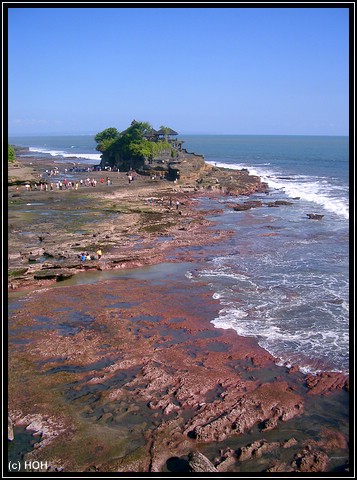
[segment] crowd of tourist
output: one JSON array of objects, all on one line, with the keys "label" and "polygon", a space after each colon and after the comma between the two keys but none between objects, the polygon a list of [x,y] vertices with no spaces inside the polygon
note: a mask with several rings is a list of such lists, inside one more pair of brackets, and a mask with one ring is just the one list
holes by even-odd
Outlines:
[{"label": "crowd of tourist", "polygon": [[[29,182],[26,183],[25,186],[26,191],[41,190],[47,191],[60,190],[69,190],[73,189],[77,190],[81,187],[85,186],[86,187],[90,186],[92,187],[96,187],[98,183],[103,184],[110,186],[113,184],[112,180],[108,177],[102,177],[98,180],[94,178],[87,178],[74,181],[75,180],[69,180],[66,178],[55,181],[49,181],[41,176],[40,177],[39,181]],[[51,174],[49,171],[49,176],[55,175],[57,173]]]}]

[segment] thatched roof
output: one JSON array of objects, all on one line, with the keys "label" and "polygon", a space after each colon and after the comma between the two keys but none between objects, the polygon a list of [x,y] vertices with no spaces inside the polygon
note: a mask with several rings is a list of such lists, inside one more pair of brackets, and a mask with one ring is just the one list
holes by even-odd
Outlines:
[{"label": "thatched roof", "polygon": [[142,136],[147,137],[153,137],[159,134],[159,132],[152,128],[152,129],[149,130]]},{"label": "thatched roof", "polygon": [[178,135],[178,133],[170,128],[165,129],[161,128],[161,129],[157,131],[157,134],[162,135]]}]

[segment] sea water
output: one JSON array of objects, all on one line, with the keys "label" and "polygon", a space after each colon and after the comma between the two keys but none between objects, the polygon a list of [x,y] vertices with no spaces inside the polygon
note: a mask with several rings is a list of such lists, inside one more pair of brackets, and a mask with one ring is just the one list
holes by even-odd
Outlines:
[{"label": "sea water", "polygon": [[[220,227],[232,230],[234,234],[227,246],[227,253],[210,259],[202,268],[190,273],[194,282],[196,276],[209,282],[214,295],[221,303],[220,315],[212,321],[218,328],[233,328],[239,335],[256,337],[260,345],[276,357],[281,365],[298,365],[303,372],[335,371],[349,372],[349,137],[284,136],[187,136],[185,143],[186,150],[204,154],[206,161],[217,166],[240,169],[247,168],[251,174],[256,174],[269,185],[269,195],[257,194],[249,198],[262,200],[263,207],[237,213],[229,207],[241,202],[244,198],[222,199],[223,213],[214,219]],[[272,208],[266,203],[284,199],[293,204]],[[309,212],[323,215],[322,221],[308,219]]]},{"label": "sea water", "polygon": [[[204,155],[206,162],[217,166],[238,169],[245,168],[269,184],[269,194],[256,194],[250,197],[262,201],[263,207],[237,212],[233,210],[233,205],[249,198],[223,197],[219,200],[201,200],[217,203],[224,213],[214,216],[215,228],[228,229],[234,233],[224,247],[224,253],[209,258],[192,272],[189,268],[186,275],[194,281],[205,280],[211,289],[213,297],[219,300],[221,307],[218,317],[212,320],[217,328],[233,328],[239,335],[256,337],[260,345],[276,357],[279,364],[298,365],[303,372],[336,371],[349,372],[349,137],[294,136],[187,135],[179,137],[187,151]],[[30,147],[29,155],[49,155],[59,160],[77,157],[82,162],[98,165],[100,159],[93,135],[93,136],[9,137],[10,144]],[[294,204],[271,208],[266,203],[284,199]],[[310,220],[307,213],[323,214],[322,220]]]},{"label": "sea water", "polygon": [[94,139],[95,135],[71,135],[55,136],[23,136],[9,137],[8,142],[13,145],[28,147],[29,151],[28,156],[46,157],[50,156],[55,158],[58,160],[62,159],[67,160],[75,157],[81,160],[82,163],[99,164],[101,159],[101,153],[96,150],[97,144]]}]

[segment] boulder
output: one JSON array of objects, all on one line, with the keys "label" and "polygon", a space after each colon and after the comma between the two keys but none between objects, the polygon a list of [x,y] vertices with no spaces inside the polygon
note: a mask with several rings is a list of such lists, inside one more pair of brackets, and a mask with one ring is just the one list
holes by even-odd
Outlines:
[{"label": "boulder", "polygon": [[34,272],[34,279],[37,280],[50,280],[54,279],[57,281],[62,281],[74,275],[74,272],[68,269],[62,269],[53,267],[55,268],[49,268],[42,270]]},{"label": "boulder", "polygon": [[9,441],[13,441],[14,439],[14,431],[12,422],[9,416],[8,419],[8,439]]},{"label": "boulder", "polygon": [[293,202],[285,201],[287,200],[277,200],[274,202],[268,202],[266,205],[269,207],[275,207],[289,205],[293,205]]},{"label": "boulder", "polygon": [[252,458],[259,458],[265,454],[279,448],[280,444],[279,442],[270,442],[270,443],[263,439],[264,440],[259,440],[252,443],[246,446],[241,448],[238,455],[238,460],[243,461],[248,460]]},{"label": "boulder", "polygon": [[248,210],[252,208],[257,208],[262,206],[264,204],[260,201],[247,201],[242,204],[238,204],[233,207],[233,210],[236,211],[243,211]]},{"label": "boulder", "polygon": [[292,466],[300,472],[324,472],[328,470],[329,459],[327,454],[320,450],[315,449],[308,447],[296,454],[295,459]]},{"label": "boulder", "polygon": [[320,220],[325,216],[321,214],[307,213],[309,214],[305,214],[307,215],[309,219],[318,220]]},{"label": "boulder", "polygon": [[273,203],[276,203],[274,204],[280,206],[287,205],[293,205],[293,202],[288,201],[284,200],[277,200]]},{"label": "boulder", "polygon": [[191,452],[188,456],[188,460],[190,472],[218,472],[217,468],[211,463],[209,459],[199,452],[195,451],[197,452]]}]

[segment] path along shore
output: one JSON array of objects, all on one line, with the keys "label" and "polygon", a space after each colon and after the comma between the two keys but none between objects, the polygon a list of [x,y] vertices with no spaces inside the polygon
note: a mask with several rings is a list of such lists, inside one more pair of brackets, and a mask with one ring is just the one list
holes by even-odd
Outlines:
[{"label": "path along shore", "polygon": [[[210,322],[221,308],[204,283],[192,283],[183,274],[182,264],[203,260],[210,248],[219,249],[220,241],[231,233],[218,231],[206,216],[214,212],[207,207],[198,209],[198,199],[203,196],[249,193],[265,189],[260,180],[244,172],[237,179],[234,172],[210,170],[204,180],[191,178],[175,183],[136,175],[130,184],[126,172],[72,171],[73,163],[57,165],[62,173],[49,178],[55,183],[59,177],[75,183],[69,188],[27,190],[26,182],[36,183],[56,165],[54,160],[23,157],[20,163],[9,169],[8,267],[9,275],[9,415],[13,425],[26,427],[38,435],[37,445],[25,458],[47,462],[49,471],[150,472],[187,472],[195,468],[190,460],[193,452],[198,451],[207,456],[216,472],[331,472],[348,470],[348,377],[332,372],[305,376],[295,368],[277,367],[274,358],[258,346],[254,339],[240,337],[232,330],[215,329]],[[91,272],[118,271],[122,276],[85,284]],[[78,255],[83,251],[93,255],[94,259],[81,261]],[[96,186],[83,184],[87,178],[97,181]],[[103,252],[102,259],[95,256],[99,246]],[[232,186],[236,178],[239,188]]]}]

